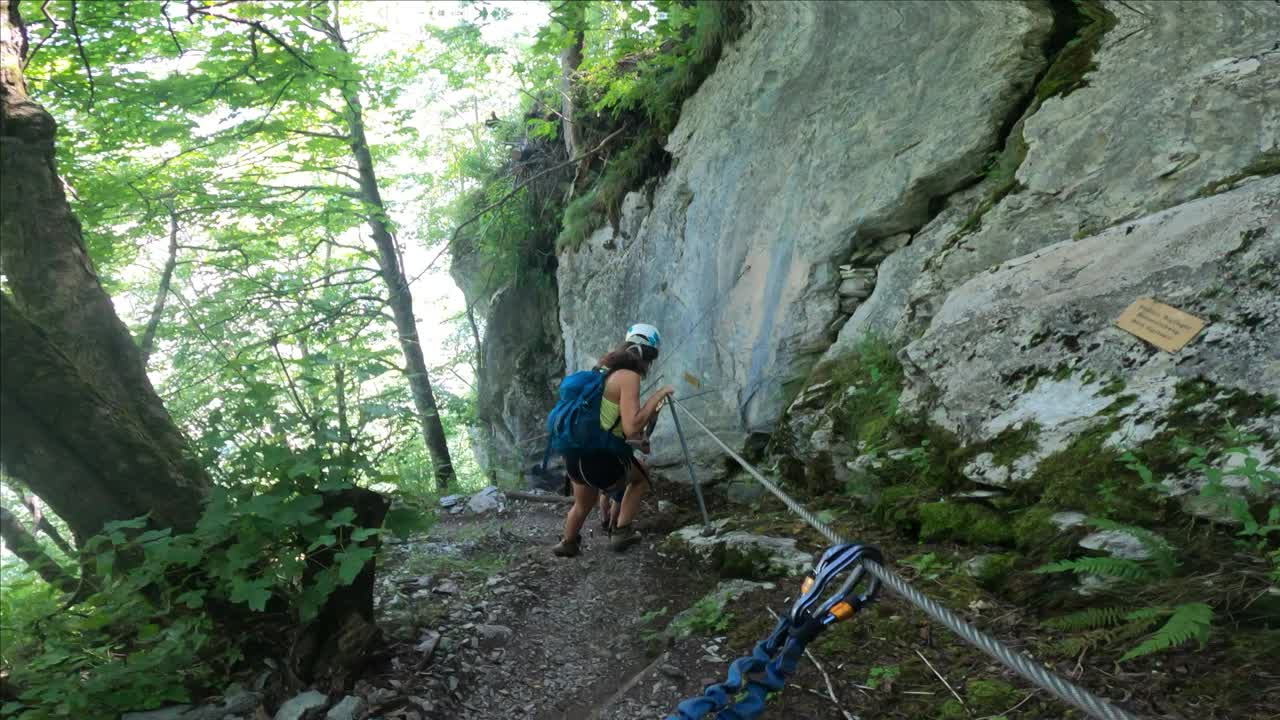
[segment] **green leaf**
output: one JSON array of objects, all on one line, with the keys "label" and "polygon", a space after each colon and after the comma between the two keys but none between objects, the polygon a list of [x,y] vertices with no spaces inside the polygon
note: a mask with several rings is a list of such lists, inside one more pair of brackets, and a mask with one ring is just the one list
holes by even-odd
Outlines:
[{"label": "green leaf", "polygon": [[95,562],[97,574],[103,577],[109,577],[114,569],[114,564],[116,555],[114,550],[110,550],[99,553],[95,557]]},{"label": "green leaf", "polygon": [[322,548],[336,545],[338,541],[335,535],[331,533],[322,535],[314,540],[307,548],[307,552],[314,552]]},{"label": "green leaf", "polygon": [[1203,647],[1210,633],[1213,613],[1212,608],[1204,603],[1197,602],[1180,605],[1174,608],[1167,622],[1159,629],[1137,646],[1128,651],[1119,659],[1122,662],[1183,644],[1195,639]]},{"label": "green leaf", "polygon": [[179,595],[174,601],[192,609],[203,607],[204,603],[205,590],[198,589],[185,592]]},{"label": "green leaf", "polygon": [[338,579],[342,585],[349,585],[356,577],[374,554],[374,548],[355,547],[339,553],[334,557],[339,561],[338,572]]},{"label": "green leaf", "polygon": [[432,522],[422,513],[414,509],[406,507],[397,507],[391,509],[384,518],[383,527],[389,530],[397,537],[403,539],[417,532],[422,532],[429,528]]},{"label": "green leaf", "polygon": [[351,525],[356,517],[356,511],[350,507],[344,507],[336,512],[331,516],[330,520],[326,522],[326,527],[331,528],[336,528]]},{"label": "green leaf", "polygon": [[264,578],[251,579],[234,578],[232,582],[232,591],[230,597],[232,602],[244,603],[251,609],[260,613],[264,609],[271,596],[270,581]]}]

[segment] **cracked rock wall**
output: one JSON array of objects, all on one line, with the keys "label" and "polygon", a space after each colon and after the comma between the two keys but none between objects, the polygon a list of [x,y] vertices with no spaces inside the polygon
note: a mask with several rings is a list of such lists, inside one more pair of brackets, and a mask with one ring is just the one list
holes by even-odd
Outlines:
[{"label": "cracked rock wall", "polygon": [[[579,249],[561,252],[558,274],[560,319],[568,371],[590,367],[632,321],[652,322],[663,331],[668,349],[650,380],[676,385],[680,395],[705,393],[692,403],[713,428],[735,438],[771,430],[817,358],[829,346],[845,317],[840,308],[841,266],[858,247],[883,247],[884,240],[927,223],[938,199],[971,184],[1002,140],[1002,126],[1024,101],[1042,67],[1053,16],[1045,4],[995,2],[814,2],[752,2],[750,29],[724,54],[716,71],[683,107],[680,123],[667,142],[675,167],[653,187],[627,198],[618,233],[602,227]],[[674,461],[678,446],[667,423],[659,425],[658,464]]]}]

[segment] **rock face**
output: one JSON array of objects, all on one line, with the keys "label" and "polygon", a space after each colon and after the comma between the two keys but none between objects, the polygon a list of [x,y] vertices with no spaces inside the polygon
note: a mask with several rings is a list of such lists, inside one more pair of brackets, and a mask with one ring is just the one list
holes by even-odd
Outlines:
[{"label": "rock face", "polygon": [[868,311],[843,328],[836,352],[847,349],[867,331],[893,327],[903,339],[919,332],[953,289],[992,266],[1073,237],[1080,237],[1193,200],[1201,193],[1220,188],[1224,180],[1267,167],[1275,173],[1280,128],[1280,55],[1273,49],[1280,22],[1273,2],[1164,2],[1105,2],[1116,26],[1103,36],[1084,86],[1067,95],[1047,98],[1021,129],[1028,151],[1015,176],[1020,187],[980,217],[981,227],[968,234],[958,234],[958,220],[972,213],[974,202],[959,202],[959,217],[939,217],[881,270],[898,276]]},{"label": "rock face", "polygon": [[562,376],[564,363],[561,348],[554,288],[532,282],[526,286],[507,287],[497,291],[483,308],[486,320],[483,359],[477,399],[477,412],[484,425],[472,440],[483,466],[494,471],[515,473],[540,459],[545,444],[544,419],[554,402],[558,380]]},{"label": "rock face", "polygon": [[[969,443],[988,442],[1005,432],[1034,423],[1037,449],[1010,467],[993,466],[981,456],[968,468],[971,478],[1000,486],[1027,478],[1037,460],[1059,450],[1082,431],[1119,417],[1115,443],[1133,445],[1159,432],[1180,381],[1199,377],[1219,387],[1275,394],[1280,390],[1280,296],[1275,289],[1275,269],[1280,261],[1280,177],[1254,181],[1234,191],[1182,205],[1077,241],[1067,240],[1006,263],[965,283],[948,296],[922,337],[906,346],[902,356],[909,376],[903,407],[927,410],[931,419]],[[1202,335],[1177,353],[1164,353],[1113,326],[1122,309],[1141,296],[1154,297],[1210,322]]]},{"label": "rock face", "polygon": [[[650,379],[675,384],[683,395],[698,391],[680,380],[686,372],[714,391],[693,402],[713,428],[735,438],[772,429],[796,383],[830,342],[841,318],[841,285],[850,299],[866,296],[871,273],[839,272],[858,248],[888,248],[928,220],[933,201],[971,183],[997,145],[1007,116],[1018,111],[1044,62],[1042,49],[1052,24],[1048,9],[1023,4],[954,2],[921,4],[798,2],[752,3],[752,27],[721,59],[716,71],[684,106],[680,123],[667,142],[676,166],[648,193],[634,193],[624,204],[617,237],[609,226],[598,231],[579,249],[562,253],[557,276],[565,358],[569,371],[587,367],[619,340],[627,323],[655,323],[666,336],[666,352]],[[674,461],[678,450],[668,423],[659,424],[658,464]],[[693,434],[694,452],[704,456],[709,448]],[[851,31],[866,41],[849,42]]]},{"label": "rock face", "polygon": [[[816,363],[840,363],[871,332],[907,346],[908,401],[969,441],[981,442],[1030,422],[1057,429],[1039,439],[1039,449],[1013,460],[979,453],[966,472],[984,484],[1009,485],[1026,480],[1043,457],[1117,408],[1104,383],[1119,375],[1137,401],[1121,415],[1130,440],[1155,433],[1171,400],[1170,379],[1204,375],[1272,394],[1277,386],[1275,311],[1260,273],[1274,264],[1274,185],[1266,178],[1280,171],[1280,55],[1274,47],[1280,24],[1274,3],[1134,0],[1063,4],[987,2],[912,3],[751,2],[749,29],[722,54],[716,70],[685,105],[667,146],[673,160],[670,172],[625,199],[616,227],[602,227],[578,248],[559,252],[555,293],[526,289],[493,298],[481,396],[495,433],[488,446],[521,447],[525,459],[537,460],[541,420],[560,374],[592,365],[633,321],[653,322],[665,333],[666,349],[645,385],[673,384],[711,428],[739,447],[777,428],[780,417],[806,457],[832,444],[832,422],[819,414],[836,387],[805,386]],[[1110,327],[1110,320],[1140,293],[1214,317],[1189,352],[1167,358]],[[684,423],[701,478],[724,469],[717,446]],[[652,463],[665,466],[680,460],[670,421],[659,422]],[[1075,364],[1046,374],[1044,362],[1064,350]]]}]

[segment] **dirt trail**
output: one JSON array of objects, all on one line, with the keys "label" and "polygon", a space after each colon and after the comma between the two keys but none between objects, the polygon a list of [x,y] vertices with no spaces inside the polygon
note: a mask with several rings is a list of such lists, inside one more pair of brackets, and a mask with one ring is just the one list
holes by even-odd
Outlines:
[{"label": "dirt trail", "polygon": [[[615,718],[666,717],[685,688],[687,676],[668,666],[657,633],[669,618],[717,583],[689,563],[660,555],[657,546],[673,526],[671,517],[658,517],[655,503],[647,502],[638,525],[644,540],[623,554],[611,552],[595,515],[588,519],[581,556],[569,559],[555,558],[549,551],[561,532],[565,506],[516,501],[500,514],[446,516],[425,539],[394,549],[387,584],[399,587],[401,598],[420,621],[420,633],[402,638],[384,680],[421,703],[405,707],[421,716],[468,720],[611,720]],[[435,631],[445,636],[423,668],[420,647]],[[486,629],[493,626],[510,629],[509,633]]]}]

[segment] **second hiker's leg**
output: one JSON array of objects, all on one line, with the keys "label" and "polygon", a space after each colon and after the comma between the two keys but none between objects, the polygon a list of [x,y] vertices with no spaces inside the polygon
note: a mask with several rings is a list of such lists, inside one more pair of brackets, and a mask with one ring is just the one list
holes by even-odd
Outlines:
[{"label": "second hiker's leg", "polygon": [[629,469],[628,482],[615,523],[615,527],[620,528],[629,526],[638,511],[641,501],[649,489],[648,477],[634,462]]},{"label": "second hiker's leg", "polygon": [[573,543],[579,535],[583,524],[595,505],[599,494],[598,491],[584,483],[571,482],[574,496],[574,503],[566,515],[564,530],[564,541]]}]

